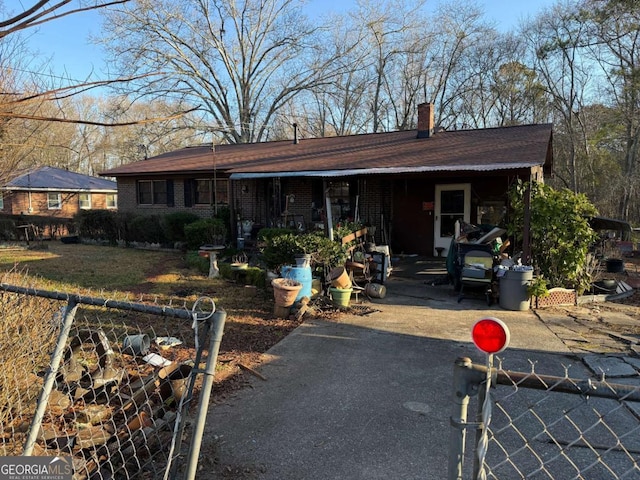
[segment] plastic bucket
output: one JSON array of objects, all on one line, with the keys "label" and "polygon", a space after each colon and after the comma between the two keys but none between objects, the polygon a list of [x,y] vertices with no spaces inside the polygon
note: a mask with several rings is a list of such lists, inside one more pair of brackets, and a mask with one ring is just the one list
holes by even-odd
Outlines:
[{"label": "plastic bucket", "polygon": [[524,311],[530,309],[530,299],[527,293],[527,288],[533,277],[533,270],[525,271],[521,271],[507,270],[504,275],[500,278],[499,303],[501,308],[514,311]]},{"label": "plastic bucket", "polygon": [[378,298],[384,298],[386,294],[386,286],[376,283],[368,283],[365,287],[365,292],[369,297]]},{"label": "plastic bucket", "polygon": [[145,334],[140,334],[136,335],[125,335],[123,342],[123,353],[124,353],[136,356],[139,355],[145,355],[149,352],[150,344],[150,337]]},{"label": "plastic bucket", "polygon": [[295,255],[296,267],[302,267],[300,268],[310,267],[311,265],[311,255],[309,254],[298,254],[300,255]]},{"label": "plastic bucket", "polygon": [[606,260],[606,271],[610,273],[620,273],[624,272],[624,264],[622,259],[611,258]]},{"label": "plastic bucket", "polygon": [[351,288],[346,289],[331,287],[330,290],[333,305],[340,307],[345,307],[349,306],[351,296],[353,289]]},{"label": "plastic bucket", "polygon": [[344,267],[336,267],[330,271],[328,276],[328,280],[334,288],[347,289],[353,287],[347,271]]},{"label": "plastic bucket", "polygon": [[311,299],[312,293],[312,274],[310,266],[304,267],[299,267],[283,266],[281,269],[282,277],[299,282],[302,286],[296,297],[295,301],[298,301],[305,296]]}]

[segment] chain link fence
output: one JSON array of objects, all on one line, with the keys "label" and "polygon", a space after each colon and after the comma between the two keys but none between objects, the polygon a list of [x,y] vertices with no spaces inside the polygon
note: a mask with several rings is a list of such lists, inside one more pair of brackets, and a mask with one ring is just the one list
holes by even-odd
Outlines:
[{"label": "chain link fence", "polygon": [[[554,376],[539,374],[533,364],[529,372],[517,372],[473,364],[469,358],[457,359],[454,369],[454,403],[450,446],[449,479],[522,479],[533,480],[552,479],[556,480],[575,479],[640,479],[640,389],[636,375],[627,384],[612,382],[604,378],[573,378],[569,367],[564,369],[564,375]],[[477,411],[476,418],[468,419],[469,412]]]},{"label": "chain link fence", "polygon": [[[58,456],[72,458],[75,479],[194,478],[219,346],[226,316],[209,298],[202,298],[189,308],[185,305],[177,307],[66,294],[2,284],[0,293],[0,456]],[[189,417],[193,425],[185,428]]]}]

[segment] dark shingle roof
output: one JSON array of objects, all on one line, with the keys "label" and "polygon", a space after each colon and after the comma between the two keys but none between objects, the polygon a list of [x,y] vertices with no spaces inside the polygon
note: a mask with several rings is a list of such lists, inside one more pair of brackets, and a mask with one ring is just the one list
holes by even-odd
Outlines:
[{"label": "dark shingle roof", "polygon": [[32,190],[41,189],[67,191],[117,191],[117,183],[113,181],[105,179],[81,174],[62,169],[46,166],[22,175],[15,178],[5,185],[5,189],[30,189]]},{"label": "dark shingle roof", "polygon": [[377,173],[388,171],[426,171],[493,170],[523,168],[546,164],[552,130],[551,124],[469,130],[447,131],[439,132],[428,138],[417,138],[416,131],[407,131],[309,139],[304,139],[295,144],[291,141],[282,141],[248,144],[216,145],[213,152],[210,145],[184,148],[144,160],[121,166],[102,173],[107,176],[121,176],[147,174],[193,173],[216,170],[224,171],[237,176],[294,174],[326,174],[330,172]]}]

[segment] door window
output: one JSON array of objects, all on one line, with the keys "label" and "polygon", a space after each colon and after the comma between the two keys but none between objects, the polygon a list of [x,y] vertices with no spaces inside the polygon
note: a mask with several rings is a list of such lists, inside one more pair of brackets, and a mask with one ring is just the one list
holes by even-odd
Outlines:
[{"label": "door window", "polygon": [[440,197],[440,212],[441,216],[440,227],[440,237],[452,237],[455,233],[455,222],[459,220],[463,221],[465,216],[465,190],[442,190]]}]

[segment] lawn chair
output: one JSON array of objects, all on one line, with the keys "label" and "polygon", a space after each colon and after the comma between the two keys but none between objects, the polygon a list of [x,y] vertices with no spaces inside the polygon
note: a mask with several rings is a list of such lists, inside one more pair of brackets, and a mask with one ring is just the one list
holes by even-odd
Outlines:
[{"label": "lawn chair", "polygon": [[465,253],[459,280],[461,286],[457,302],[461,302],[464,297],[464,292],[465,286],[474,288],[483,287],[486,295],[488,305],[493,304],[493,294],[492,290],[494,257],[490,252],[479,250],[471,250]]}]

